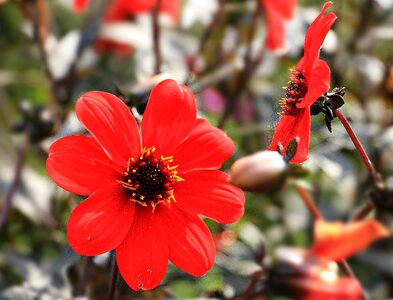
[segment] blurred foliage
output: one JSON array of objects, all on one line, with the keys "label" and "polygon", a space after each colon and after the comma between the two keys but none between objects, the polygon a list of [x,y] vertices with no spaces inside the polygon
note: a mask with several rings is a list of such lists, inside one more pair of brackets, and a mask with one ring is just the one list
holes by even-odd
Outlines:
[{"label": "blurred foliage", "polygon": [[[47,108],[53,115],[53,129],[40,133],[29,143],[18,190],[13,199],[14,205],[0,234],[0,299],[69,299],[73,296],[85,296],[92,299],[101,299],[109,289],[111,257],[80,258],[67,246],[66,225],[71,211],[81,199],[62,190],[51,181],[45,172],[45,161],[49,144],[62,136],[85,133],[74,120],[73,109],[78,96],[89,90],[102,90],[116,93],[117,88],[128,94],[135,94],[139,83],[153,74],[151,63],[153,53],[136,44],[129,55],[120,55],[114,51],[98,51],[96,44],[90,43],[71,60],[75,65],[69,77],[54,78],[50,73],[63,67],[64,53],[75,48],[77,42],[61,45],[61,41],[72,31],[85,34],[86,40],[98,32],[87,34],[85,30],[97,17],[93,9],[81,14],[72,13],[70,1],[47,0],[50,27],[49,38],[53,39],[53,48],[43,56],[34,22],[35,1],[7,1],[0,5],[0,209],[11,184],[19,152],[28,131],[14,132],[12,127],[23,118],[19,105],[24,101]],[[393,0],[337,0],[331,8],[339,17],[321,53],[332,69],[332,86],[347,86],[346,103],[342,110],[349,118],[376,167],[386,179],[393,174],[393,95],[392,74],[387,71],[393,64]],[[147,292],[132,292],[121,278],[117,288],[118,299],[175,297],[180,298],[214,297],[221,298],[237,298],[243,292],[253,274],[261,268],[261,261],[271,262],[278,247],[285,245],[307,248],[312,244],[312,218],[292,185],[289,181],[282,190],[263,195],[247,193],[246,213],[237,224],[223,226],[206,220],[215,237],[227,230],[234,233],[218,251],[216,265],[205,277],[197,278],[188,275],[171,265],[161,288]],[[300,0],[295,21],[288,26],[289,51],[266,56],[250,81],[224,129],[237,145],[236,154],[222,167],[226,172],[236,159],[266,148],[270,141],[278,114],[278,101],[290,73],[288,69],[296,64],[302,53],[301,45],[291,42],[290,36],[302,36],[324,2],[316,0]],[[304,165],[310,173],[298,180],[310,186],[312,195],[324,216],[330,220],[348,220],[368,198],[373,185],[339,120],[333,120],[333,132],[329,133],[325,126],[323,116],[315,116],[312,120],[310,158]],[[196,94],[200,115],[214,124],[219,123],[222,112],[212,111],[210,107],[202,104],[201,91],[210,88],[218,92],[227,106],[245,49],[252,10],[252,0],[228,1],[224,19],[214,31],[202,56],[199,78],[192,78],[190,86]],[[208,25],[196,20],[190,27],[180,25],[162,28],[164,72],[174,73],[177,81],[185,81],[187,70],[186,57],[195,54],[200,38]],[[352,258],[349,263],[372,299],[386,299],[393,296],[393,273],[374,260],[372,251],[377,251],[392,260],[393,240],[377,242],[370,250]],[[142,42],[148,39],[149,15],[143,20],[133,20],[133,34]],[[255,53],[262,47],[265,24],[261,15],[253,43]],[[391,211],[377,214],[392,229]],[[64,103],[58,102],[57,93],[66,90]],[[206,13],[202,10],[194,12],[196,19]],[[269,294],[266,299],[288,299]],[[263,245],[249,243],[263,239]],[[224,68],[224,77],[215,73]],[[55,63],[49,66],[48,59],[53,59]],[[184,7],[192,1],[184,0]]]}]

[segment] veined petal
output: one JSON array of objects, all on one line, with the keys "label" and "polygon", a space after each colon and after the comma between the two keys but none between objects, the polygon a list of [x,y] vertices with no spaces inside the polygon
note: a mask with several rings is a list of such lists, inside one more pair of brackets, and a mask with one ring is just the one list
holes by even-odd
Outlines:
[{"label": "veined petal", "polygon": [[162,206],[160,212],[159,212],[162,219],[162,224],[167,231],[169,250],[169,258],[172,263],[189,274],[196,276],[201,276],[211,269],[214,263],[215,255],[215,246],[211,235],[207,226],[199,217],[187,214],[181,210],[175,204],[170,207]]},{"label": "veined petal", "polygon": [[321,12],[308,29],[306,33],[304,48],[305,66],[305,74],[307,78],[309,73],[312,71],[312,65],[319,55],[319,51],[326,36],[333,24],[338,17],[333,13],[329,13],[325,16],[322,16],[325,12],[330,6],[333,2],[328,2],[324,4]]},{"label": "veined petal", "polygon": [[219,169],[225,161],[233,155],[235,148],[235,146],[232,140],[221,130],[213,126],[205,120],[201,119],[197,119],[193,128],[189,134],[188,138],[181,143],[173,152],[174,160],[174,165],[178,165],[178,172],[181,174],[190,170],[201,169]]},{"label": "veined petal", "polygon": [[116,258],[120,273],[129,286],[135,290],[143,289],[145,290],[152,289],[159,285],[165,275],[167,268],[169,252],[168,247],[167,235],[163,227],[160,216],[162,211],[161,205],[158,206],[153,214],[150,207],[146,208],[137,205],[134,222],[123,243],[116,249]]},{"label": "veined petal", "polygon": [[388,229],[377,221],[372,219],[360,222],[352,222],[348,224],[344,224],[339,222],[330,223],[323,221],[316,221],[314,229],[315,241],[311,252],[314,256],[321,257],[336,261],[342,260],[362,250],[376,240],[391,235]]},{"label": "veined petal", "polygon": [[202,215],[223,224],[232,223],[240,219],[244,212],[245,197],[243,191],[228,182],[228,175],[222,172],[215,170],[200,170],[187,173],[184,176],[185,182],[178,184],[175,188],[176,205],[186,212],[196,215]]},{"label": "veined petal", "polygon": [[49,175],[57,185],[70,192],[81,195],[88,195],[108,184],[115,181],[121,171],[106,155],[98,143],[92,138],[84,136],[69,136],[61,139],[53,143],[50,148],[48,158],[46,162],[46,168]]},{"label": "veined petal", "polygon": [[303,108],[307,106],[311,106],[316,100],[326,92],[327,92],[330,86],[330,69],[325,61],[319,59],[314,63],[312,71],[307,78],[308,84],[308,90],[303,100],[295,105],[299,108]]},{"label": "veined petal", "polygon": [[78,254],[92,256],[98,255],[114,249],[123,241],[133,222],[135,206],[135,203],[128,200],[121,185],[116,182],[95,192],[88,198],[79,204],[72,212],[69,219],[67,227],[67,236],[69,244]]},{"label": "veined petal", "polygon": [[172,155],[172,151],[187,137],[194,126],[196,121],[196,106],[194,97],[189,89],[183,85],[179,85],[173,80],[168,80],[161,81],[152,91],[142,121],[142,132],[143,146],[147,148],[155,146],[159,155]]},{"label": "veined petal", "polygon": [[103,92],[94,91],[86,93],[77,100],[76,107],[76,113],[78,118],[94,137],[111,160],[120,166],[126,167],[129,157],[138,157],[140,153],[140,138],[137,124],[128,107],[118,98],[111,94]]},{"label": "veined petal", "polygon": [[292,140],[298,139],[298,144],[297,151],[294,157],[292,158],[291,163],[298,163],[302,162],[307,159],[308,155],[308,150],[310,138],[310,110],[308,106],[299,112],[296,116],[288,115],[284,115],[279,121],[276,126],[272,142],[268,148],[268,149],[273,151],[277,150],[278,145],[281,144],[285,151]]}]

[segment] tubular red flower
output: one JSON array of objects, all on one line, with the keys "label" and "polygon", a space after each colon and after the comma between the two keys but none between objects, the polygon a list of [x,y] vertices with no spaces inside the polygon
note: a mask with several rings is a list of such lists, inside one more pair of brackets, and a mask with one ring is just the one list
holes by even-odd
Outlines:
[{"label": "tubular red flower", "polygon": [[226,174],[217,170],[234,153],[234,144],[224,133],[204,120],[196,118],[195,100],[190,90],[172,80],[165,80],[157,85],[152,91],[142,120],[141,137],[135,120],[126,105],[114,95],[102,92],[87,92],[76,103],[76,113],[78,118],[91,134],[93,138],[82,136],[66,137],[55,142],[50,148],[46,165],[48,173],[57,184],[69,192],[90,196],[75,208],[70,217],[67,228],[67,237],[70,245],[80,255],[97,255],[115,249],[120,272],[132,289],[151,289],[159,285],[166,272],[168,260],[191,275],[202,276],[213,266],[215,255],[214,241],[207,227],[199,216],[204,216],[222,223],[229,223],[238,220],[243,215],[245,198],[242,191],[229,183]]},{"label": "tubular red flower", "polygon": [[306,34],[304,48],[304,56],[293,71],[286,88],[285,97],[281,99],[282,113],[282,117],[277,124],[269,150],[276,150],[279,144],[281,144],[285,152],[290,142],[296,139],[298,143],[297,151],[290,163],[300,163],[307,160],[310,137],[310,106],[322,95],[327,91],[330,85],[330,70],[328,66],[324,61],[319,59],[319,53],[323,42],[328,32],[336,19],[336,15],[333,12],[323,16],[324,12],[328,9],[332,2],[327,2],[323,7],[321,12],[308,29]]},{"label": "tubular red flower", "polygon": [[286,43],[285,36],[285,22],[289,20],[293,17],[294,12],[297,5],[297,0],[261,0],[261,4],[264,8],[265,13],[267,21],[266,48],[272,51],[285,47]]},{"label": "tubular red flower", "polygon": [[362,250],[375,241],[381,238],[391,235],[388,229],[375,220],[369,218],[369,220],[358,222],[352,222],[348,224],[344,224],[339,222],[331,223],[320,221],[316,221],[314,232],[315,239],[313,248],[311,250],[312,255],[323,258],[329,259],[335,261],[340,261]]},{"label": "tubular red flower", "polygon": [[[111,0],[111,3],[109,7],[105,16],[105,21],[119,21],[123,20],[130,15],[134,15],[146,12],[151,11],[156,4],[158,0]],[[180,5],[179,0],[161,0],[161,5],[160,9],[161,13],[166,14],[171,17],[174,21],[177,21],[179,17],[179,11]],[[85,10],[90,0],[74,0],[73,5],[74,11],[79,13]]]}]

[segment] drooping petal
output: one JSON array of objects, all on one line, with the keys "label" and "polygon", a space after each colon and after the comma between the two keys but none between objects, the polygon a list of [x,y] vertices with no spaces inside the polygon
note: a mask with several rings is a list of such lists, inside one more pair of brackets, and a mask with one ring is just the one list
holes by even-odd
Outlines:
[{"label": "drooping petal", "polygon": [[169,258],[172,263],[189,274],[196,276],[201,276],[211,269],[214,263],[215,255],[215,248],[213,239],[206,224],[198,217],[186,213],[181,210],[175,204],[170,207],[162,206],[159,212],[162,217],[162,224],[167,232],[169,249]]},{"label": "drooping petal", "polygon": [[79,204],[72,212],[69,219],[67,227],[67,236],[69,244],[78,254],[92,256],[98,255],[114,249],[123,241],[133,222],[135,206],[135,204],[127,199],[123,189],[119,183],[114,183],[99,190],[94,193],[88,198]]},{"label": "drooping petal", "polygon": [[73,8],[75,12],[79,13],[84,11],[89,2],[89,0],[74,0],[73,3]]},{"label": "drooping petal", "polygon": [[352,222],[348,224],[344,224],[339,222],[330,223],[322,221],[317,221],[315,224],[314,231],[315,239],[313,248],[311,250],[312,255],[336,261],[342,260],[362,250],[376,240],[390,235],[389,230],[377,221],[372,219],[360,222]]},{"label": "drooping petal", "polygon": [[292,158],[291,163],[298,163],[302,162],[307,159],[308,155],[308,150],[310,138],[310,113],[309,106],[305,108],[300,110],[296,116],[288,115],[284,115],[279,121],[276,126],[272,142],[268,148],[268,149],[273,151],[277,150],[278,145],[281,144],[285,152],[290,142],[296,139],[298,142],[297,151],[294,157]]},{"label": "drooping petal", "polygon": [[330,29],[337,18],[337,16],[333,13],[329,13],[323,17],[324,12],[331,6],[332,2],[328,2],[324,4],[321,12],[308,29],[306,33],[304,48],[305,66],[306,66],[305,70],[306,78],[312,70],[314,61],[318,58],[320,49],[325,38]]},{"label": "drooping petal", "polygon": [[137,124],[128,107],[117,97],[111,94],[103,92],[94,91],[86,93],[77,100],[76,107],[76,113],[78,118],[94,137],[104,150],[111,160],[120,166],[126,167],[130,157],[137,157],[140,153],[140,138]]},{"label": "drooping petal", "polygon": [[189,134],[188,138],[185,140],[172,152],[174,157],[174,165],[178,165],[178,172],[181,174],[190,170],[201,169],[219,169],[225,161],[233,155],[235,148],[235,146],[232,140],[221,130],[213,126],[207,121],[199,118],[195,123],[194,127]]},{"label": "drooping petal", "polygon": [[305,107],[304,110],[303,114],[299,122],[297,130],[298,134],[297,133],[298,140],[296,153],[295,155],[290,161],[292,164],[305,162],[304,161],[308,159],[308,154],[310,142],[310,134],[311,120],[310,107]]},{"label": "drooping petal", "polygon": [[327,92],[330,86],[330,69],[326,62],[322,60],[317,60],[314,64],[312,71],[307,78],[308,85],[308,89],[307,93],[304,98],[301,102],[297,103],[297,108],[303,108],[307,106],[311,106],[316,100],[326,92]]},{"label": "drooping petal", "polygon": [[189,89],[183,85],[179,85],[173,80],[167,80],[161,81],[152,91],[142,121],[142,132],[143,146],[147,148],[157,146],[157,154],[172,155],[172,151],[187,137],[194,126],[196,121],[196,106],[194,97]]},{"label": "drooping petal", "polygon": [[115,181],[121,171],[106,155],[98,143],[92,138],[84,136],[72,136],[62,138],[51,145],[46,163],[46,168],[49,175],[57,185],[70,192],[81,195],[88,195],[108,184]]},{"label": "drooping petal", "polygon": [[147,12],[153,9],[156,4],[157,0],[137,0],[127,1],[121,0],[125,5],[125,7],[128,13],[132,15],[144,12]]},{"label": "drooping petal", "polygon": [[326,282],[322,280],[314,278],[310,278],[299,276],[292,276],[292,278],[285,278],[281,287],[285,288],[286,291],[290,291],[290,295],[297,296],[295,299],[310,300],[324,299],[345,300],[358,300],[362,299],[362,289],[357,280],[351,277],[341,277],[333,282]]},{"label": "drooping petal", "polygon": [[269,50],[273,51],[282,48],[286,45],[285,36],[285,22],[289,20],[293,15],[296,7],[297,1],[295,0],[278,0],[274,1],[268,0],[262,0],[261,2],[264,9],[267,20],[267,28],[266,45]]},{"label": "drooping petal", "polygon": [[134,222],[123,243],[116,249],[116,258],[120,273],[129,286],[135,290],[143,289],[145,290],[152,289],[159,285],[165,275],[167,268],[169,254],[167,236],[161,221],[161,206],[157,207],[154,213],[150,207],[147,208],[137,205]]},{"label": "drooping petal", "polygon": [[244,207],[245,199],[243,191],[228,182],[228,175],[220,171],[214,170],[201,170],[187,173],[184,177],[185,181],[178,184],[175,188],[176,205],[186,212],[195,215],[202,215],[223,224],[232,223],[240,219],[244,212]]}]

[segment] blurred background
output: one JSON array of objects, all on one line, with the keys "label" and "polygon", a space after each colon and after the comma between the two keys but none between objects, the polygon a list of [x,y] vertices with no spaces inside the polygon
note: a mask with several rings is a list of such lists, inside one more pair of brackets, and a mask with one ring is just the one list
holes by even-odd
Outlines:
[{"label": "blurred background", "polygon": [[[50,144],[62,136],[86,133],[74,114],[75,100],[85,92],[92,90],[109,91],[121,97],[139,119],[143,113],[151,88],[164,78],[172,78],[189,86],[196,96],[199,116],[222,128],[237,143],[236,153],[223,167],[226,172],[234,161],[246,155],[266,149],[270,142],[280,107],[279,100],[290,75],[289,68],[295,66],[302,55],[305,32],[325,2],[317,0],[299,0],[293,17],[285,21],[285,44],[273,51],[266,48],[267,15],[262,2],[251,0],[206,0],[162,1],[161,10],[126,12],[113,9],[111,1],[95,0],[81,12],[74,12],[72,0],[0,0],[0,299],[102,299],[108,290],[113,256],[106,254],[92,258],[80,257],[66,244],[66,224],[71,211],[82,199],[63,190],[53,183],[46,173],[45,162]],[[282,188],[263,194],[247,194],[246,213],[239,222],[225,226],[206,220],[215,237],[217,250],[216,264],[206,276],[199,278],[192,277],[171,265],[161,286],[153,291],[134,293],[120,278],[117,288],[117,299],[146,298],[183,298],[212,297],[230,299],[240,297],[258,272],[274,264],[277,248],[284,246],[307,248],[312,244],[312,218],[293,186],[301,183],[310,193],[327,220],[348,220],[372,195],[372,183],[365,168],[340,122],[334,119],[331,134],[326,128],[323,114],[312,117],[312,133],[309,159],[299,168],[295,181],[288,181]],[[321,54],[332,70],[331,87],[346,86],[345,104],[340,110],[347,116],[375,165],[388,185],[393,186],[393,0],[336,0],[330,9],[339,17],[326,39]],[[393,242],[385,239],[351,258],[349,263],[372,299],[386,299],[393,296]],[[289,299],[269,289],[269,284],[258,277],[259,282],[248,299]],[[387,197],[376,217],[392,228],[393,198]]]}]

